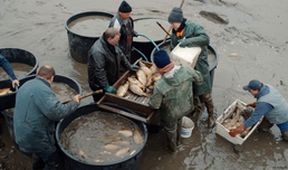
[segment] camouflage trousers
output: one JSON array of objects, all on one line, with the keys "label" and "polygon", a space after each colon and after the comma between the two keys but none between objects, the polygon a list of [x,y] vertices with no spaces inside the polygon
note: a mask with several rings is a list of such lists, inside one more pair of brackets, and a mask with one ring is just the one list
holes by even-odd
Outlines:
[{"label": "camouflage trousers", "polygon": [[182,121],[182,116],[181,118],[175,121],[165,122],[163,122],[164,129],[166,137],[168,142],[168,146],[171,151],[175,152],[177,149],[177,147],[180,143],[180,133]]}]

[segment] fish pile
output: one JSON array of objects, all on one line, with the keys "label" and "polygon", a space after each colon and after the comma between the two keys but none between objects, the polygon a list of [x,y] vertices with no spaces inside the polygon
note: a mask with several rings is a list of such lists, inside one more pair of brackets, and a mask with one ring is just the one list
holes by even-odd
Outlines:
[{"label": "fish pile", "polygon": [[0,96],[12,93],[13,91],[12,92],[10,88],[2,88],[4,89],[0,89]]},{"label": "fish pile", "polygon": [[135,155],[144,144],[144,135],[140,128],[136,124],[130,120],[110,113],[104,112],[94,112],[87,115],[80,116],[71,122],[64,130],[61,135],[61,143],[65,150],[80,160],[94,164],[101,163],[105,162],[105,163],[117,161],[122,159],[128,157]]},{"label": "fish pile", "polygon": [[117,91],[116,95],[120,97],[125,97],[123,96],[127,95],[128,90],[129,90],[134,94],[141,96],[147,97],[152,94],[154,87],[155,82],[161,78],[161,76],[157,71],[157,69],[155,65],[149,66],[144,63],[145,62],[139,61],[139,68],[136,73],[136,75],[134,74],[127,78],[126,82],[121,85],[117,90]]},{"label": "fish pile", "polygon": [[[236,107],[234,111],[229,117],[224,120],[222,124],[225,128],[229,130],[234,129],[238,127],[242,124],[244,123],[245,119],[243,115],[241,114],[243,114],[243,110],[239,108]],[[247,129],[239,135],[243,138],[249,133],[250,129],[251,128],[247,128]]]}]

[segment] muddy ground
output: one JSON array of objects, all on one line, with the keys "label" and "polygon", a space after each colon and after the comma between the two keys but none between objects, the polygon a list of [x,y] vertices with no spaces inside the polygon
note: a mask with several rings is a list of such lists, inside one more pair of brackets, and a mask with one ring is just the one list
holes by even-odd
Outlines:
[{"label": "muddy ground", "polygon": [[[183,9],[186,17],[204,26],[211,39],[211,45],[216,49],[219,59],[219,63],[215,73],[214,81],[213,94],[217,115],[221,114],[226,107],[238,98],[246,102],[250,102],[254,99],[240,88],[251,79],[257,78],[278,88],[283,95],[288,99],[287,56],[288,36],[287,30],[288,24],[288,2],[284,0],[275,1],[271,0],[186,0]],[[117,10],[120,0],[109,0],[103,1],[97,0],[75,1],[53,0],[49,1],[39,0],[0,0],[0,47],[9,47],[22,48],[31,52],[40,59],[40,64],[47,63],[53,65],[58,73],[72,77],[79,81],[84,90],[88,92],[86,65],[75,62],[69,55],[67,37],[64,24],[68,17],[79,12],[91,10],[99,10],[113,13]],[[276,127],[271,128],[273,133],[265,133],[255,132],[242,146],[242,151],[238,155],[234,152],[231,144],[215,134],[215,128],[211,130],[207,129],[204,121],[207,115],[204,114],[194,130],[191,138],[184,140],[179,152],[171,154],[164,147],[161,134],[151,134],[140,162],[141,169],[151,169],[155,170],[178,169],[288,169],[288,154],[287,143],[278,140],[279,132]],[[128,0],[133,7],[134,18],[154,16],[167,17],[171,8],[180,4],[180,0],[141,0],[134,1]],[[30,169],[29,159],[18,153],[11,144],[6,130],[2,128],[2,138],[7,146],[0,151],[0,162],[5,162],[7,169]],[[91,98],[83,102],[89,104]],[[219,16],[211,15],[211,11]]]}]

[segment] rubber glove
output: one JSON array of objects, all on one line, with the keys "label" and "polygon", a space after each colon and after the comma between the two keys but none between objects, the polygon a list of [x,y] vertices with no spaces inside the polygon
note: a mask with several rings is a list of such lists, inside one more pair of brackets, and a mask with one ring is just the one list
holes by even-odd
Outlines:
[{"label": "rubber glove", "polygon": [[191,43],[186,39],[181,39],[180,41],[179,39],[179,44],[180,42],[179,46],[182,47],[186,47]]},{"label": "rubber glove", "polygon": [[129,66],[129,70],[136,72],[139,68],[139,66],[132,64]]},{"label": "rubber glove", "polygon": [[107,85],[107,86],[104,87],[104,91],[108,93],[116,93],[116,89],[112,86]]},{"label": "rubber glove", "polygon": [[232,129],[229,131],[229,135],[233,137],[235,137],[237,135],[242,133],[245,129],[244,124],[241,124],[240,126],[234,129]]}]

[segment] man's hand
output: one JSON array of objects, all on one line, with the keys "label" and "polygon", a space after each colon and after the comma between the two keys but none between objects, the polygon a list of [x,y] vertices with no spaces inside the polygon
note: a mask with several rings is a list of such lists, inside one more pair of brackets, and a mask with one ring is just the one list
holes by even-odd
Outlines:
[{"label": "man's hand", "polygon": [[80,103],[80,95],[76,95],[73,97],[73,101],[78,102],[76,103]]},{"label": "man's hand", "polygon": [[235,137],[237,135],[242,133],[245,129],[244,124],[241,124],[240,126],[234,129],[231,129],[229,133],[230,136]]},{"label": "man's hand", "polygon": [[110,85],[104,87],[104,91],[108,93],[116,93],[117,90],[112,86],[108,86]]},{"label": "man's hand", "polygon": [[255,108],[256,106],[256,102],[252,102],[254,103],[250,103],[245,106],[250,107]]},{"label": "man's hand", "polygon": [[179,40],[179,46],[183,48],[184,47],[188,46],[190,42],[186,39],[183,39]]},{"label": "man's hand", "polygon": [[20,84],[19,81],[19,80],[16,79],[12,81],[12,86],[14,89],[17,85],[18,88]]}]

